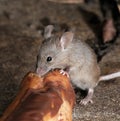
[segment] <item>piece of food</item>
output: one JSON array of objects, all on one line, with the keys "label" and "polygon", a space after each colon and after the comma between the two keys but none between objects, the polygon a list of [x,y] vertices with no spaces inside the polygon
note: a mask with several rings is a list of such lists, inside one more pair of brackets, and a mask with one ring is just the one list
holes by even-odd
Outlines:
[{"label": "piece of food", "polygon": [[55,71],[51,71],[44,76],[42,77],[40,77],[33,73],[29,73],[23,80],[21,84],[21,87],[19,92],[15,99],[11,104],[6,110],[2,117],[1,117],[0,121],[72,121],[72,111],[75,101],[75,94],[73,89],[67,76],[68,75],[62,75],[59,70],[53,70]]}]

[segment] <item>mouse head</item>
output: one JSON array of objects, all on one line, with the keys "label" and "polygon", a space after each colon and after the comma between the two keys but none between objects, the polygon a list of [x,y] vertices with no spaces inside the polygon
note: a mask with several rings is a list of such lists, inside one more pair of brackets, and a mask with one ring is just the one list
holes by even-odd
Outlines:
[{"label": "mouse head", "polygon": [[68,63],[68,56],[67,58],[69,51],[68,51],[70,48],[70,44],[72,43],[73,37],[73,33],[71,32],[66,32],[61,35],[63,36],[57,36],[52,34],[52,32],[54,28],[52,25],[48,25],[45,29],[44,32],[44,36],[45,40],[42,42],[39,52],[37,60],[37,66],[36,70],[37,74],[42,75],[46,73],[47,72],[52,69],[59,68],[63,69],[66,68],[66,67]]}]

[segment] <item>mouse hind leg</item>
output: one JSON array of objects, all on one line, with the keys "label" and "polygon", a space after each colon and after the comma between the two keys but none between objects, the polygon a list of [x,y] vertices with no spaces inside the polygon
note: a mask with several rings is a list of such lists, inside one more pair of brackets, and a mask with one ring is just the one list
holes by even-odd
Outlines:
[{"label": "mouse hind leg", "polygon": [[87,105],[89,103],[93,103],[92,99],[94,91],[94,89],[93,88],[89,88],[88,91],[87,96],[79,102],[81,103],[79,104],[83,105]]}]

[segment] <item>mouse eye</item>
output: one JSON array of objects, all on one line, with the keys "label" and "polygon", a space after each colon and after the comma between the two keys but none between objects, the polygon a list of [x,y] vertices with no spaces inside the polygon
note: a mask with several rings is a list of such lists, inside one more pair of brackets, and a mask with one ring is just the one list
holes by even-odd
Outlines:
[{"label": "mouse eye", "polygon": [[48,58],[47,56],[47,62],[50,62],[52,59],[53,58],[49,56]]}]

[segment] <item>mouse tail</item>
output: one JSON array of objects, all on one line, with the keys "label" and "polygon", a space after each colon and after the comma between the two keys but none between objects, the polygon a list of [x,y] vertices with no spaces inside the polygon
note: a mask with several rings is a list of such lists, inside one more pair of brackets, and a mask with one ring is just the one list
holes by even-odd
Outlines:
[{"label": "mouse tail", "polygon": [[120,77],[120,71],[118,72],[117,72],[103,76],[100,76],[99,81],[103,81],[113,79],[119,77]]}]

